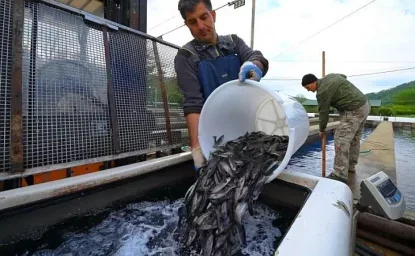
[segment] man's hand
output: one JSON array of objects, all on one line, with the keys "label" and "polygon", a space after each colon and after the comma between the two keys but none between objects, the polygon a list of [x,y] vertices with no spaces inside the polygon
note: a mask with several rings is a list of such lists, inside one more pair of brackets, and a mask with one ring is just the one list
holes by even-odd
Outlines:
[{"label": "man's hand", "polygon": [[263,74],[262,71],[257,65],[250,61],[247,61],[241,66],[240,71],[238,76],[240,81],[243,82],[248,78],[249,79],[255,80],[259,82],[261,79]]},{"label": "man's hand", "polygon": [[320,138],[323,139],[325,138],[326,134],[326,132],[324,131],[322,132],[320,132]]},{"label": "man's hand", "polygon": [[192,155],[194,163],[194,166],[196,171],[205,164],[206,160],[202,152],[200,147],[197,147],[192,149]]}]

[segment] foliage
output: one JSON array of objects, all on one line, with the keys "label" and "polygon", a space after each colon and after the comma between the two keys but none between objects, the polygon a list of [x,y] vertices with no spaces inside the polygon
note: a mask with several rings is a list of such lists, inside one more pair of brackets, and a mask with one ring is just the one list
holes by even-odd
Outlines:
[{"label": "foliage", "polygon": [[303,106],[307,113],[318,113],[318,107],[316,106]]},{"label": "foliage", "polygon": [[411,116],[415,115],[415,105],[409,106],[411,105],[392,105],[394,106],[385,107],[381,107],[379,110],[379,115],[384,116]]},{"label": "foliage", "polygon": [[383,90],[379,92],[366,94],[369,100],[382,100],[382,105],[385,105],[393,103],[393,97],[402,91],[408,89],[415,89],[415,80],[411,82],[405,83],[397,86],[393,88],[387,90]]},{"label": "foliage", "polygon": [[295,98],[295,99],[301,103],[302,103],[308,99],[304,96],[305,95],[299,94],[293,98]]},{"label": "foliage", "polygon": [[413,89],[406,89],[399,92],[395,95],[393,97],[393,103],[396,105],[415,105],[415,88],[411,88]]},{"label": "foliage", "polygon": [[406,116],[406,117],[415,115],[415,105],[410,106],[406,105],[395,105],[391,107],[396,114],[396,116]]},{"label": "foliage", "polygon": [[[181,105],[183,101],[183,97],[178,87],[176,78],[163,78],[163,82],[165,87],[169,103],[175,103]],[[149,97],[148,99],[149,101],[154,103],[155,102],[162,103],[162,95],[160,85],[160,80],[158,76],[156,75],[149,75],[148,78],[149,93]]]},{"label": "foliage", "polygon": [[391,108],[387,107],[381,107],[379,110],[379,115],[384,116],[395,116],[394,112]]},{"label": "foliage", "polygon": [[147,83],[149,91],[148,100],[151,104],[161,105],[163,104],[162,100],[162,96],[160,84],[162,82],[164,85],[166,91],[169,104],[177,104],[181,105],[183,101],[183,97],[179,89],[177,84],[177,80],[175,76],[166,76],[167,63],[163,63],[163,60],[160,61],[160,66],[163,72],[162,76],[162,80],[159,79],[159,71],[156,63],[154,54],[147,54],[147,71],[148,69]]},{"label": "foliage", "polygon": [[370,114],[371,115],[379,115],[380,114],[379,110],[380,112],[380,108],[378,107],[371,107]]}]

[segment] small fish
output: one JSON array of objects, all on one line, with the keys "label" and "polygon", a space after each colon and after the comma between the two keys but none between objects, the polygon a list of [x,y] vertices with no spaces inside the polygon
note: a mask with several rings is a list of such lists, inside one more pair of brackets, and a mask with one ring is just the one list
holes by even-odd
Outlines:
[{"label": "small fish", "polygon": [[214,237],[212,233],[210,233],[205,242],[205,245],[203,251],[203,255],[206,256],[211,256],[212,251],[213,247]]},{"label": "small fish", "polygon": [[234,193],[235,197],[234,202],[238,202],[241,195],[242,191],[244,188],[245,181],[244,177],[241,177],[237,182],[236,188],[235,191],[235,195]]},{"label": "small fish", "polygon": [[193,242],[197,235],[197,233],[196,229],[192,228],[193,229],[190,229],[188,233],[188,237],[187,242],[186,242],[189,247]]},{"label": "small fish", "polygon": [[224,135],[214,138],[214,150],[211,154],[206,164],[199,169],[197,180],[187,191],[184,198],[184,207],[179,209],[179,224],[178,229],[187,230],[180,233],[184,236],[181,240],[198,255],[220,255],[227,256],[237,252],[246,244],[246,236],[242,220],[247,211],[254,215],[253,203],[259,196],[268,177],[279,165],[288,147],[288,136],[266,135],[263,131],[247,132],[243,135],[233,140],[223,143]]},{"label": "small fish", "polygon": [[212,211],[208,211],[199,216],[194,219],[194,223],[201,229],[203,230],[207,230],[217,228],[217,222],[215,214],[216,213]]},{"label": "small fish", "polygon": [[229,187],[226,188],[217,193],[213,194],[210,194],[208,198],[213,204],[217,204],[221,203],[231,197],[229,193],[231,190],[235,189],[235,188],[234,184],[233,186]]},{"label": "small fish", "polygon": [[218,138],[220,139],[215,139],[218,137],[214,136],[213,135],[214,140],[214,144],[215,146],[219,146],[222,142],[224,137],[224,135],[223,135]]},{"label": "small fish", "polygon": [[279,166],[280,162],[278,161],[276,161],[271,159],[268,161],[272,163],[266,165],[264,165],[268,167],[265,170],[264,168],[263,174],[267,176],[269,175]]},{"label": "small fish", "polygon": [[219,193],[219,192],[227,186],[231,180],[231,178],[227,178],[225,182],[224,183],[220,183],[211,190],[210,193],[215,194]]},{"label": "small fish", "polygon": [[244,202],[238,204],[235,210],[235,219],[238,224],[242,225],[242,220],[243,216],[247,209],[247,204]]}]

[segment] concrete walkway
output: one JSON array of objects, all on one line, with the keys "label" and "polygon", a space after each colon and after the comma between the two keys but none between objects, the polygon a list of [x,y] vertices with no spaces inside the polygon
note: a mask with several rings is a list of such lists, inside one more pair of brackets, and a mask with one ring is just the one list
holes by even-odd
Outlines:
[{"label": "concrete walkway", "polygon": [[[382,121],[377,127],[365,140],[361,145],[360,151],[362,152],[359,157],[358,164],[356,167],[356,174],[350,173],[348,183],[353,193],[354,200],[355,204],[360,198],[360,183],[365,179],[381,171],[385,172],[397,186],[399,186],[396,175],[395,155],[394,146],[394,135],[392,122]],[[415,223],[415,212],[406,210],[402,221],[408,223]],[[363,153],[367,150],[371,151],[367,153]]]},{"label": "concrete walkway", "polygon": [[395,160],[393,127],[391,122],[382,122],[377,127],[365,140],[361,145],[360,151],[371,150],[367,153],[361,153],[359,157],[358,164],[356,167],[356,174],[349,173],[349,185],[352,190],[355,201],[356,200],[360,199],[360,183],[365,179],[381,171],[385,172],[392,180],[397,185]]}]

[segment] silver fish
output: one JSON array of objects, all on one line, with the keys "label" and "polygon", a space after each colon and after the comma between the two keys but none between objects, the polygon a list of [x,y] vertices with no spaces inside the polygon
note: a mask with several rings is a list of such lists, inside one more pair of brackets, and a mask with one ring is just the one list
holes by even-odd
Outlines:
[{"label": "silver fish", "polygon": [[205,242],[205,247],[204,245],[203,254],[205,256],[211,256],[212,251],[213,247],[214,237],[212,233],[211,232]]},{"label": "silver fish", "polygon": [[223,143],[224,136],[214,137],[214,147],[215,151],[211,153],[208,162],[199,169],[197,180],[186,192],[184,209],[180,209],[179,220],[181,230],[186,227],[187,232],[182,233],[187,246],[192,248],[199,255],[229,255],[238,251],[246,242],[242,218],[248,212],[254,214],[253,201],[257,199],[261,193],[266,180],[273,170],[278,167],[288,147],[288,136],[267,135],[262,131],[257,132],[248,132],[234,140]]},{"label": "silver fish", "polygon": [[244,202],[238,204],[235,210],[235,220],[238,224],[242,225],[242,220],[243,216],[247,209],[247,204]]},{"label": "silver fish", "polygon": [[234,185],[230,187],[228,187],[226,188],[217,193],[213,194],[210,194],[208,198],[213,204],[217,204],[221,203],[231,197],[231,195],[229,192],[236,188],[235,187]]}]

